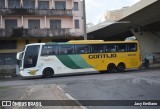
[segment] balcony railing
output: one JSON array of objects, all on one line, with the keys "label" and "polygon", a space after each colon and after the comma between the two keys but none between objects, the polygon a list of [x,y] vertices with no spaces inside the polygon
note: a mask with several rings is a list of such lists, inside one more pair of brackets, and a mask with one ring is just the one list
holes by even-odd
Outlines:
[{"label": "balcony railing", "polygon": [[13,29],[0,29],[0,37],[13,37],[11,36],[16,37],[62,37],[69,36],[73,36],[73,33],[70,33],[70,29],[69,28],[53,29],[26,29],[20,28],[17,28]]},{"label": "balcony railing", "polygon": [[54,16],[52,15],[57,16],[73,16],[72,11],[72,9],[31,9],[17,8],[0,8],[0,14],[3,15],[41,15]]}]

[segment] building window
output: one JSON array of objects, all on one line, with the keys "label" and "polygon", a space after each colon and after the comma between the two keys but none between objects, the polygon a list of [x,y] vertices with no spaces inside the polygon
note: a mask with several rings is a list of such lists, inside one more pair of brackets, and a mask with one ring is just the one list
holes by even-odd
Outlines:
[{"label": "building window", "polygon": [[40,29],[40,20],[28,20],[28,28],[31,29]]},{"label": "building window", "polygon": [[5,0],[0,0],[0,8],[5,8]]},{"label": "building window", "polygon": [[55,1],[55,9],[66,9],[66,2],[64,1]]},{"label": "building window", "polygon": [[14,29],[17,28],[17,19],[5,19],[5,35],[8,36],[15,34],[14,33]]},{"label": "building window", "polygon": [[0,49],[17,49],[17,41],[15,40],[0,40]]},{"label": "building window", "polygon": [[75,28],[78,29],[80,28],[79,24],[79,20],[75,20]]},{"label": "building window", "polygon": [[23,0],[23,8],[29,8],[34,9],[35,7],[35,0]]},{"label": "building window", "polygon": [[50,20],[50,28],[53,29],[61,28],[61,20]]},{"label": "building window", "polygon": [[41,9],[49,9],[49,1],[39,1],[38,4],[38,8]]},{"label": "building window", "polygon": [[78,2],[74,2],[74,11],[78,11],[79,10],[78,7]]},{"label": "building window", "polygon": [[5,27],[6,29],[10,29],[17,28],[17,19],[5,19]]},{"label": "building window", "polygon": [[20,0],[8,0],[8,8],[20,8]]}]

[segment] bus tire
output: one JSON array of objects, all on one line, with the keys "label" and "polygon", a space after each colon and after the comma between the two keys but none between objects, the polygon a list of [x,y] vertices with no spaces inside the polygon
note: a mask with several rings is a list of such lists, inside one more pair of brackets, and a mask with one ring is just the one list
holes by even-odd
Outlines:
[{"label": "bus tire", "polygon": [[53,77],[54,72],[52,68],[45,68],[43,71],[43,76],[44,78],[48,78]]},{"label": "bus tire", "polygon": [[115,64],[111,63],[113,64],[109,64],[107,68],[107,72],[112,73],[113,73],[117,72],[117,68],[116,68]]},{"label": "bus tire", "polygon": [[120,72],[124,72],[124,71],[126,68],[124,63],[119,63],[117,67],[119,73]]}]

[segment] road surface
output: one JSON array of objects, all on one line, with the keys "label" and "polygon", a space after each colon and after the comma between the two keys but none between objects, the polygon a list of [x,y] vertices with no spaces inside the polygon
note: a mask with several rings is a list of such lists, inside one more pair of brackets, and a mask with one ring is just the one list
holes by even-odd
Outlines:
[{"label": "road surface", "polygon": [[[15,78],[7,80],[1,80],[0,82],[0,86],[17,86],[24,86],[39,85],[43,84],[44,85],[55,84],[59,87],[72,98],[76,99],[77,100],[160,100],[160,68],[152,68],[150,69],[136,70],[132,70],[126,71],[123,73],[110,73],[106,74],[92,73],[85,74],[67,75],[57,75],[53,78],[41,78],[29,79]],[[87,106],[87,108],[92,109],[120,109],[128,109],[128,107],[105,107],[103,106],[99,107]],[[160,107],[129,107],[132,109],[160,109]]]}]

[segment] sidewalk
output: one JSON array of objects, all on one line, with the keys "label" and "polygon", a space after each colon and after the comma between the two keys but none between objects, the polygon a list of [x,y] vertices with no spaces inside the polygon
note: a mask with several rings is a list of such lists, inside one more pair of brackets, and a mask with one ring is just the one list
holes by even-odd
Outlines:
[{"label": "sidewalk", "polygon": [[156,68],[159,67],[160,69],[160,64],[150,64],[151,69],[152,68]]},{"label": "sidewalk", "polygon": [[[45,85],[41,85],[25,86],[8,87],[0,87],[0,100],[72,100],[70,99],[66,96],[66,95],[64,91],[59,88],[58,87],[57,85],[53,84],[43,84]],[[4,109],[82,109],[81,107],[77,106],[52,106],[48,107],[50,106],[36,107],[19,107],[15,106],[17,107],[4,107]]]}]

